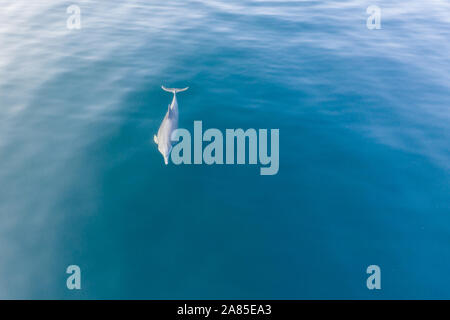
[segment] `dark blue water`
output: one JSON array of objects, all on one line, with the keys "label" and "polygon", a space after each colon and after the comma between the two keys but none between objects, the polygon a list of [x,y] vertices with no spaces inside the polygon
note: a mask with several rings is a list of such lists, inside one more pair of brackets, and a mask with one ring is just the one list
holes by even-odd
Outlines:
[{"label": "dark blue water", "polygon": [[[0,298],[148,298],[152,299],[215,298],[315,299],[330,298],[450,298],[450,145],[450,57],[450,4],[446,1],[213,1],[90,1],[80,1],[82,29],[68,31],[66,8],[73,3],[17,0],[0,2]],[[160,86],[191,88],[178,96],[181,126],[192,130],[193,120],[202,120],[204,128],[280,128],[280,170],[276,176],[259,176],[259,165],[165,165],[152,140],[172,98]],[[74,263],[82,269],[82,291],[67,290],[65,268]],[[368,291],[366,268],[372,264],[381,266],[381,290]],[[381,7],[381,30],[368,30],[366,8],[373,3]]]}]

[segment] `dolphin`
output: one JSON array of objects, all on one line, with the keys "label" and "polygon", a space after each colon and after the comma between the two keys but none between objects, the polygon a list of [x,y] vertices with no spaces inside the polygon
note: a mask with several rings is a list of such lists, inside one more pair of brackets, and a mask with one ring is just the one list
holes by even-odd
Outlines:
[{"label": "dolphin", "polygon": [[178,105],[176,97],[176,93],[185,91],[190,87],[182,88],[166,88],[162,85],[162,90],[173,93],[173,101],[169,104],[167,112],[162,122],[156,135],[154,135],[154,141],[158,146],[159,152],[163,155],[165,164],[168,165],[168,158],[172,148],[171,136],[173,131],[175,131],[178,127]]}]

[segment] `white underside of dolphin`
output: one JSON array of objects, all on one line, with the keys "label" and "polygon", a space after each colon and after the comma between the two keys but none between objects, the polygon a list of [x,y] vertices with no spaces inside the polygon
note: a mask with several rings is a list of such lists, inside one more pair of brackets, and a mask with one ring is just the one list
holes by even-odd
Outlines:
[{"label": "white underside of dolphin", "polygon": [[171,103],[168,107],[168,110],[159,128],[157,135],[154,135],[154,140],[158,147],[159,152],[163,155],[165,164],[167,165],[169,156],[172,149],[171,135],[178,127],[178,105],[176,97],[176,93],[186,91],[189,87],[181,89],[177,88],[166,88],[162,85],[163,90],[173,93],[173,99]]}]

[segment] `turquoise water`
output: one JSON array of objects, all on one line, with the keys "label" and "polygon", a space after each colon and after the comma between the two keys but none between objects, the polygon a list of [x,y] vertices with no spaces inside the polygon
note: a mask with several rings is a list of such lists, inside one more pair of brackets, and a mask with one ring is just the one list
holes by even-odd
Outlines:
[{"label": "turquoise water", "polygon": [[[45,298],[204,299],[223,298],[248,299],[450,298],[450,164],[450,57],[450,4],[446,1],[215,1],[88,1],[76,1],[81,9],[81,30],[66,29],[68,1],[0,1],[0,298]],[[193,120],[202,120],[204,128],[280,128],[280,170],[276,176],[259,176],[259,165],[165,165],[152,140],[172,98],[160,86],[191,88],[179,96],[180,126],[192,130]],[[82,269],[82,290],[70,292],[66,287],[66,268],[73,263]],[[368,291],[366,268],[372,264],[381,266],[381,290]],[[381,7],[381,30],[368,30],[366,8],[373,3]]]}]

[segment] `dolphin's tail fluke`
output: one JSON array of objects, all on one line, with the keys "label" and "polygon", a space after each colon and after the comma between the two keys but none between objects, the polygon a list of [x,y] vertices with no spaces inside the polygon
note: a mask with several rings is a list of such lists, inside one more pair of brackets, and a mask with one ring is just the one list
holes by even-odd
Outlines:
[{"label": "dolphin's tail fluke", "polygon": [[165,91],[170,92],[175,94],[179,92],[182,92],[188,90],[189,87],[183,88],[167,88],[163,86],[162,85],[162,89]]}]

